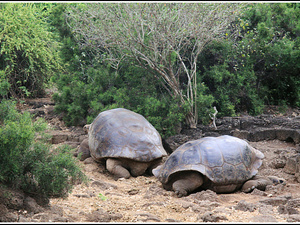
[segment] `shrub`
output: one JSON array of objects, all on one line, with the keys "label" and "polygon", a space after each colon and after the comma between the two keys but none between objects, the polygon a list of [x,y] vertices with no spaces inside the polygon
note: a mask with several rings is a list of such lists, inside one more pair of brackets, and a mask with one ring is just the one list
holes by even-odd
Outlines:
[{"label": "shrub", "polygon": [[65,197],[72,188],[75,181],[84,181],[85,177],[76,163],[75,159],[69,151],[70,149],[67,145],[50,152],[50,144],[47,144],[44,139],[37,139],[37,134],[44,136],[43,132],[47,126],[46,122],[42,118],[32,123],[32,118],[29,112],[20,113],[15,110],[15,102],[9,100],[3,100],[0,104],[0,162],[0,182],[7,185],[22,189],[25,192],[42,196],[47,198],[52,197]]},{"label": "shrub", "polygon": [[[1,3],[0,6],[0,97],[29,97],[42,96],[44,93],[44,85],[53,74],[61,70],[60,58],[58,52],[59,45],[50,29],[47,19],[49,14],[49,10],[45,10],[44,5],[29,3]],[[9,89],[4,93],[1,89]]]}]

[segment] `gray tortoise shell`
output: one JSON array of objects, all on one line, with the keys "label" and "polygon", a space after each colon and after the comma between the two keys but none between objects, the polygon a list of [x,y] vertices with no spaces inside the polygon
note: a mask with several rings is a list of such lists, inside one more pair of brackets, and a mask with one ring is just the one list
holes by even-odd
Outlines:
[{"label": "gray tortoise shell", "polygon": [[226,135],[216,137],[206,137],[196,140],[188,142],[178,147],[168,158],[162,165],[153,170],[153,174],[163,183],[166,184],[169,180],[170,175],[177,172],[191,170],[197,171],[204,175],[214,183],[219,185],[238,184],[243,182],[253,177],[257,172],[262,163],[262,159],[264,158],[264,154],[251,146],[245,141],[238,138]]},{"label": "gray tortoise shell", "polygon": [[121,108],[117,108],[101,112],[95,119],[90,126],[88,136],[91,155],[94,159],[99,161],[103,158],[126,158],[143,162],[149,162],[167,155],[165,150],[162,145],[161,137],[157,130],[141,115],[127,109]]}]

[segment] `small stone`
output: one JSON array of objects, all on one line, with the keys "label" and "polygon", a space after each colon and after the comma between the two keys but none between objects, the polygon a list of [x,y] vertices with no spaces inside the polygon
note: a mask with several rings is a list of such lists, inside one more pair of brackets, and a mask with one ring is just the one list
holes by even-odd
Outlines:
[{"label": "small stone", "polygon": [[251,212],[255,211],[256,207],[255,208],[254,204],[250,203],[248,203],[244,200],[241,200],[234,208],[237,210],[245,211],[249,211]]},{"label": "small stone", "polygon": [[273,216],[269,215],[257,215],[259,216],[255,216],[251,218],[250,219],[251,222],[257,222],[261,223],[270,222],[278,222]]},{"label": "small stone", "polygon": [[218,222],[222,220],[228,220],[227,217],[219,214],[216,214],[212,212],[207,212],[202,215],[199,215],[197,219],[197,220],[201,220],[200,219],[204,222]]},{"label": "small stone", "polygon": [[261,203],[270,205],[275,206],[283,205],[287,203],[287,199],[282,197],[276,197],[272,198],[269,198],[258,201]]},{"label": "small stone", "polygon": [[147,222],[149,221],[153,221],[160,222],[161,220],[156,216],[152,214],[148,213],[140,213],[136,214],[138,216],[145,217],[147,218],[142,218],[136,219],[139,221]]},{"label": "small stone", "polygon": [[273,209],[272,205],[261,204],[259,207],[259,209],[258,209],[260,214],[266,215],[267,214],[271,214],[273,213]]},{"label": "small stone", "polygon": [[287,220],[287,222],[300,222],[300,214],[292,214],[294,215],[290,215]]},{"label": "small stone", "polygon": [[278,207],[278,213],[281,214],[290,214],[288,215],[295,214],[299,214],[299,211],[293,207],[288,205],[281,205],[279,206]]},{"label": "small stone", "polygon": [[260,190],[256,188],[251,192],[251,195],[267,196],[267,194],[263,191]]},{"label": "small stone", "polygon": [[117,185],[102,181],[98,180],[94,181],[91,184],[92,187],[98,187],[102,190],[113,189],[117,189]]}]

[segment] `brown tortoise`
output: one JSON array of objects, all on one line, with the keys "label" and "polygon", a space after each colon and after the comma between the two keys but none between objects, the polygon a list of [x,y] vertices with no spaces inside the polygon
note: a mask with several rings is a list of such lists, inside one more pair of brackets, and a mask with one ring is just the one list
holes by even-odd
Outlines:
[{"label": "brown tortoise", "polygon": [[188,142],[178,147],[168,158],[163,164],[155,168],[152,172],[163,185],[166,190],[172,190],[180,197],[185,196],[199,189],[210,189],[218,193],[227,193],[232,192],[240,188],[245,192],[249,192],[256,188],[264,190],[267,185],[272,184],[285,183],[284,179],[278,178],[274,176],[264,177],[256,175],[264,157],[263,153],[255,149],[245,141],[238,138],[227,135],[216,137],[206,137],[196,140]]},{"label": "brown tortoise", "polygon": [[128,178],[131,176],[138,176],[144,174],[147,170],[151,172],[161,161],[162,157],[167,155],[167,153],[163,147],[161,136],[153,126],[141,115],[127,109],[121,108],[117,108],[101,112],[89,126],[88,137],[88,147],[92,158],[96,161],[106,160],[106,167],[108,171],[114,175],[116,179],[121,178]]}]

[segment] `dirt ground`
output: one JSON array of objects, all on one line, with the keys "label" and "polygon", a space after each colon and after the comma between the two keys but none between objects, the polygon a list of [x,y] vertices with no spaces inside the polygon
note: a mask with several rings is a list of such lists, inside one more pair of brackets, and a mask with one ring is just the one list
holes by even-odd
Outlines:
[{"label": "dirt ground", "polygon": [[[272,141],[250,142],[252,146],[260,150],[265,154],[266,158],[259,172],[263,175],[276,175],[287,179],[287,185],[279,188],[271,189],[263,193],[259,191],[257,193],[247,194],[240,192],[229,194],[216,194],[211,191],[204,191],[181,198],[176,197],[174,192],[164,190],[160,182],[154,176],[146,176],[132,177],[128,179],[122,179],[115,181],[112,177],[105,169],[103,165],[93,162],[88,159],[84,162],[80,162],[86,175],[90,178],[90,183],[88,186],[81,184],[77,185],[67,199],[51,199],[51,206],[57,206],[62,208],[63,212],[63,216],[75,222],[93,222],[110,220],[116,222],[204,222],[209,212],[220,218],[213,219],[209,222],[250,222],[258,219],[262,215],[270,215],[273,217],[266,222],[287,222],[288,216],[278,212],[279,205],[266,207],[264,204],[260,205],[259,201],[265,198],[275,198],[279,196],[283,196],[295,199],[300,198],[300,184],[295,180],[293,175],[285,173],[282,168],[276,169],[270,168],[269,164],[279,155],[273,152],[280,150],[288,153],[294,151],[295,144],[274,140]],[[249,209],[244,211],[235,208],[242,200],[246,201],[246,205],[253,205],[254,210]]]},{"label": "dirt ground", "polygon": [[[164,190],[160,182],[153,176],[148,175],[116,180],[108,173],[103,164],[96,163],[90,157],[83,161],[78,161],[90,181],[87,185],[83,183],[76,185],[67,198],[52,198],[49,203],[51,208],[35,214],[22,211],[24,221],[41,222],[118,222],[124,223],[159,222],[226,222],[236,222],[240,223],[257,222],[261,223],[268,222],[300,222],[300,184],[294,174],[288,173],[284,168],[289,157],[299,154],[299,144],[275,140],[249,142],[252,146],[264,153],[265,158],[258,174],[265,175],[275,175],[283,178],[287,181],[286,185],[269,186],[265,192],[257,190],[247,194],[239,191],[229,194],[217,194],[209,190],[197,192],[185,197],[179,198],[171,191]],[[70,132],[70,128],[65,127],[57,118],[52,117],[50,125],[61,132]],[[55,147],[63,143],[52,145]]]}]

